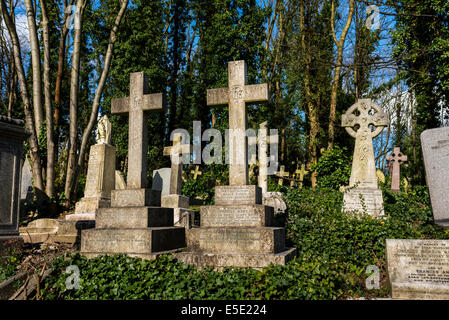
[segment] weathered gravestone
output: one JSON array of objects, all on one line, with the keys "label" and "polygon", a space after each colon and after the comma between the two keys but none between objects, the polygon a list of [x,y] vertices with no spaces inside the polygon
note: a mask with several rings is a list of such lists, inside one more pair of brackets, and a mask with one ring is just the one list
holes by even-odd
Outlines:
[{"label": "weathered gravestone", "polygon": [[91,257],[103,254],[110,254],[123,253],[148,259],[154,258],[159,254],[172,250],[185,247],[185,229],[181,227],[173,227],[173,208],[160,208],[161,200],[160,191],[147,189],[147,155],[148,143],[147,120],[147,111],[163,109],[164,101],[162,94],[147,94],[148,86],[147,76],[142,72],[130,74],[130,97],[111,100],[111,113],[116,114],[129,113],[128,164],[128,168],[126,190],[111,190],[111,208],[98,208],[96,219],[96,229],[82,230],[81,245],[81,253],[87,257]]},{"label": "weathered gravestone", "polygon": [[103,116],[99,122],[97,131],[96,144],[91,146],[90,150],[87,175],[84,193],[84,197],[80,201],[75,204],[75,214],[65,216],[66,220],[95,220],[96,212],[98,208],[105,208],[110,206],[111,192],[115,187],[115,172],[116,148],[111,145],[111,124],[106,116]]},{"label": "weathered gravestone", "polygon": [[161,191],[161,196],[169,195],[170,191],[170,190],[171,168],[159,168],[161,169],[153,170],[152,183],[152,189],[155,190]]},{"label": "weathered gravestone", "polygon": [[268,175],[274,174],[277,169],[277,163],[271,166],[271,171],[268,166],[271,160],[275,161],[275,159],[270,159],[268,156],[268,145],[277,143],[278,136],[267,136],[267,122],[262,122],[260,126],[258,134],[258,146],[259,168],[258,185],[261,189],[262,193],[262,203],[267,206],[270,206],[274,208],[274,213],[282,213],[286,211],[286,206],[281,192],[268,192]]},{"label": "weathered gravestone", "polygon": [[29,159],[26,157],[22,168],[21,189],[21,197],[20,195],[21,202],[21,206],[23,212],[23,205],[28,202],[32,201],[33,197],[32,175],[32,172]]},{"label": "weathered gravestone", "polygon": [[301,169],[298,168],[295,172],[299,178],[299,188],[302,189],[305,175],[306,175],[310,172],[306,170],[306,168],[305,164],[302,164],[301,167]]},{"label": "weathered gravestone", "polygon": [[449,180],[448,176],[449,170],[449,127],[443,127],[445,128],[440,128],[425,130],[421,135],[421,141],[423,152],[424,162],[426,173],[426,179],[429,190],[432,208],[435,223],[446,227],[449,226]]},{"label": "weathered gravestone", "polygon": [[182,178],[184,161],[185,157],[189,157],[191,150],[191,146],[187,144],[181,144],[182,136],[179,134],[174,134],[173,146],[164,148],[163,152],[165,156],[170,156],[171,158],[170,186],[168,195],[163,195],[161,201],[161,206],[175,209],[174,210],[174,226],[183,226],[187,228],[191,227],[193,223],[194,211],[189,209],[189,197],[181,195],[182,187]]},{"label": "weathered gravestone", "polygon": [[407,161],[407,156],[403,155],[401,152],[399,147],[395,147],[393,153],[387,156],[386,160],[390,161],[389,162],[389,168],[391,165],[392,169],[391,180],[392,180],[391,185],[391,191],[397,193],[401,192],[400,191],[400,165]]},{"label": "weathered gravestone", "polygon": [[397,239],[386,239],[386,254],[388,270],[388,275],[393,299],[449,299],[449,240],[419,240]]},{"label": "weathered gravestone", "polygon": [[349,188],[345,191],[343,211],[351,211],[366,212],[370,215],[376,217],[384,216],[382,191],[378,187],[372,139],[381,133],[384,127],[388,125],[388,119],[382,109],[369,99],[359,99],[356,103],[349,108],[346,113],[342,115],[342,125],[351,136],[356,139]]},{"label": "weathered gravestone", "polygon": [[200,267],[211,265],[218,269],[228,266],[262,268],[271,264],[284,264],[295,255],[295,249],[286,249],[285,244],[285,232],[284,228],[271,227],[273,220],[273,208],[262,204],[262,195],[261,188],[253,185],[248,185],[248,173],[247,142],[244,134],[247,127],[246,102],[268,101],[268,88],[267,84],[257,85],[246,85],[246,66],[244,61],[228,62],[229,88],[212,89],[207,91],[207,105],[229,105],[229,129],[239,131],[229,133],[234,136],[234,141],[230,143],[229,186],[215,186],[215,205],[201,207],[201,227],[190,229],[188,234],[187,243],[189,251],[175,254],[180,261]]},{"label": "weathered gravestone", "polygon": [[24,140],[28,138],[29,134],[23,129],[24,121],[18,120],[3,116],[0,116],[0,244],[5,241],[13,239],[20,240],[18,228],[20,209],[21,179],[23,144]]}]

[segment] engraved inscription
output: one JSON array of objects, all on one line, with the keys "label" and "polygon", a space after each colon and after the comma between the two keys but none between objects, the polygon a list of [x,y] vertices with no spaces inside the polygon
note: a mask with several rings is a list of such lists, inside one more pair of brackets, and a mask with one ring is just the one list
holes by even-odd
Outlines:
[{"label": "engraved inscription", "polygon": [[239,230],[237,229],[233,230],[215,229],[210,230],[205,230],[202,232],[199,241],[205,241],[209,243],[222,243],[233,244],[238,245],[260,240],[260,232],[256,231],[246,230]]},{"label": "engraved inscription", "polygon": [[260,225],[261,221],[261,217],[253,208],[243,207],[220,207],[222,208],[211,209],[207,215],[207,219],[208,225],[225,226],[236,225],[255,226]]}]

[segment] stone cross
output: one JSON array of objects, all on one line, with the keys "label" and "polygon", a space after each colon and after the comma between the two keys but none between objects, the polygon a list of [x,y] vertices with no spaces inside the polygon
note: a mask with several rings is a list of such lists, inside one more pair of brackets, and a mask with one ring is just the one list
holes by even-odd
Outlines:
[{"label": "stone cross", "polygon": [[172,146],[164,148],[163,153],[166,156],[171,156],[171,166],[170,183],[170,187],[169,194],[181,195],[182,187],[182,183],[183,163],[181,155],[186,154],[190,154],[191,150],[191,145],[185,144],[181,145],[181,135],[175,134]]},{"label": "stone cross", "polygon": [[387,156],[386,160],[390,161],[389,162],[389,166],[392,167],[392,172],[391,177],[392,181],[391,186],[391,191],[397,193],[401,192],[400,191],[400,165],[406,161],[407,161],[407,156],[403,155],[401,152],[399,147],[395,147],[393,153]]},{"label": "stone cross", "polygon": [[268,84],[251,85],[247,85],[247,70],[245,60],[228,62],[228,88],[207,89],[207,105],[212,106],[229,104],[229,124],[230,134],[236,139],[230,141],[229,153],[230,157],[229,176],[229,183],[231,186],[248,185],[248,179],[247,140],[245,134],[247,127],[247,122],[246,103],[267,101],[269,96]]},{"label": "stone cross", "polygon": [[111,114],[129,114],[128,154],[128,162],[127,189],[139,189],[147,187],[147,154],[148,144],[147,121],[147,111],[158,110],[162,110],[165,104],[165,100],[162,93],[148,94],[148,76],[143,72],[130,73],[130,96],[125,98],[112,99],[111,104]]},{"label": "stone cross", "polygon": [[351,187],[357,185],[358,188],[377,188],[377,180],[372,139],[381,133],[384,127],[388,125],[388,118],[381,108],[369,99],[359,99],[356,103],[352,105],[342,117],[342,125],[350,135],[356,139],[354,153],[350,182]]},{"label": "stone cross", "polygon": [[199,171],[199,165],[196,165],[195,168],[195,170],[191,170],[191,173],[194,174],[193,179],[196,180],[198,176],[198,175],[202,175],[202,173],[203,172]]},{"label": "stone cross", "polygon": [[297,169],[295,172],[299,177],[300,184],[299,185],[299,186],[301,190],[303,186],[304,176],[310,172],[306,170],[305,164],[302,164],[301,166],[301,170]]},{"label": "stone cross", "polygon": [[281,185],[283,185],[283,177],[289,177],[289,173],[287,172],[285,172],[285,166],[281,165],[283,166],[280,166],[280,171],[278,172],[279,176],[278,184]]}]

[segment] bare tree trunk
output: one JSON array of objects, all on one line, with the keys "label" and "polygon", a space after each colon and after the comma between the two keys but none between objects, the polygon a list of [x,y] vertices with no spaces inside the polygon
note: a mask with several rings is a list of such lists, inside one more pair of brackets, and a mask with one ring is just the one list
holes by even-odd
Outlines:
[{"label": "bare tree trunk", "polygon": [[[12,43],[16,70],[21,91],[21,95],[24,106],[25,117],[27,129],[31,134],[29,139],[30,149],[30,154],[32,162],[32,168],[34,183],[34,187],[42,191],[44,190],[44,186],[42,176],[42,170],[40,158],[37,138],[35,125],[26,81],[24,69],[22,63],[20,45],[19,39],[13,22],[10,15],[7,10],[5,0],[0,0],[0,10],[8,30]],[[12,11],[11,15],[13,15]]]},{"label": "bare tree trunk", "polygon": [[[69,15],[66,11],[67,5],[65,5],[64,10],[64,14],[62,23],[61,28],[61,34],[59,42],[58,57],[58,67],[56,79],[55,90],[55,100],[54,121],[56,126],[59,126],[60,117],[61,95],[62,80],[64,67],[65,63],[65,47],[67,35],[69,30],[66,25],[66,22]],[[72,5],[74,0],[71,0],[68,5]]]},{"label": "bare tree trunk", "polygon": [[88,0],[79,0],[76,4],[76,14],[75,29],[73,43],[73,50],[72,61],[71,76],[70,97],[69,116],[70,126],[69,130],[70,144],[68,152],[67,170],[66,177],[65,189],[64,189],[67,201],[70,203],[72,194],[72,190],[74,183],[74,177],[76,168],[77,152],[77,117],[78,105],[79,83],[80,52],[81,48],[82,22],[83,14]]},{"label": "bare tree trunk", "polygon": [[44,93],[45,105],[46,127],[47,149],[46,184],[46,193],[48,197],[53,198],[55,194],[54,182],[55,178],[55,170],[54,166],[55,154],[55,148],[53,134],[53,119],[51,97],[50,72],[50,48],[48,24],[49,23],[47,13],[47,5],[46,0],[40,0],[41,6],[44,53],[44,71],[43,75],[44,83]]},{"label": "bare tree trunk", "polygon": [[27,19],[29,31],[29,35],[31,51],[32,63],[33,87],[33,104],[35,121],[37,133],[38,135],[43,124],[44,118],[43,110],[42,105],[42,85],[41,74],[40,57],[39,42],[37,34],[37,29],[36,25],[35,14],[33,5],[32,0],[24,0],[26,8],[27,14]]},{"label": "bare tree trunk", "polygon": [[337,94],[339,83],[340,77],[340,73],[343,60],[343,49],[347,33],[351,24],[354,10],[354,0],[349,0],[349,11],[346,23],[343,29],[339,39],[336,38],[335,23],[335,2],[336,1],[332,0],[332,4],[331,25],[333,38],[335,43],[337,47],[337,52],[336,67],[333,80],[331,91],[331,95],[330,114],[328,132],[328,151],[334,147],[335,135],[336,114],[337,98]]},{"label": "bare tree trunk", "polygon": [[[121,6],[114,23],[114,25],[110,33],[108,47],[105,56],[104,66],[101,75],[98,86],[96,91],[88,124],[83,133],[81,145],[75,172],[74,173],[74,180],[77,180],[79,173],[83,163],[88,141],[97,120],[99,107],[101,98],[104,88],[109,71],[112,59],[114,46],[117,37],[116,35],[121,21],[123,17],[129,2],[129,0],[121,0]],[[75,190],[72,188],[71,193]]]}]

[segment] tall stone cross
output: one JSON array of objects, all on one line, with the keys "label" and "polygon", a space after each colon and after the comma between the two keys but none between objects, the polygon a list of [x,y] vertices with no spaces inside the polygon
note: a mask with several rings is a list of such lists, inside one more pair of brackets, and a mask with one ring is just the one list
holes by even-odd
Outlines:
[{"label": "tall stone cross", "polygon": [[403,155],[401,152],[399,147],[395,147],[393,153],[387,156],[386,160],[390,161],[389,162],[389,167],[391,168],[392,166],[392,170],[391,179],[392,177],[391,190],[392,192],[399,193],[400,191],[400,165],[406,161],[407,161],[407,156]]},{"label": "tall stone cross", "polygon": [[359,99],[356,103],[352,105],[342,117],[342,125],[350,135],[356,139],[351,173],[350,182],[351,187],[357,185],[358,188],[370,188],[377,189],[377,180],[372,139],[381,133],[383,128],[389,124],[388,118],[381,108],[369,99]]},{"label": "tall stone cross", "polygon": [[245,60],[228,62],[228,88],[207,89],[207,105],[212,106],[229,104],[229,121],[230,137],[233,137],[229,144],[229,155],[230,159],[229,174],[229,184],[233,186],[246,185],[248,184],[247,140],[245,134],[247,127],[247,122],[246,103],[267,101],[269,96],[268,84],[251,85],[247,85],[247,70]]},{"label": "tall stone cross", "polygon": [[175,134],[172,146],[164,148],[163,153],[166,156],[171,156],[171,164],[170,185],[169,194],[174,194],[181,195],[182,185],[183,161],[181,155],[186,154],[190,154],[192,149],[190,144],[185,144],[181,145],[181,136]]},{"label": "tall stone cross", "polygon": [[128,151],[128,162],[127,185],[127,189],[139,189],[147,187],[147,155],[148,143],[147,120],[147,111],[162,110],[165,104],[165,100],[162,93],[148,94],[148,76],[143,72],[130,73],[130,96],[125,98],[112,99],[111,104],[111,114],[129,114]]}]

